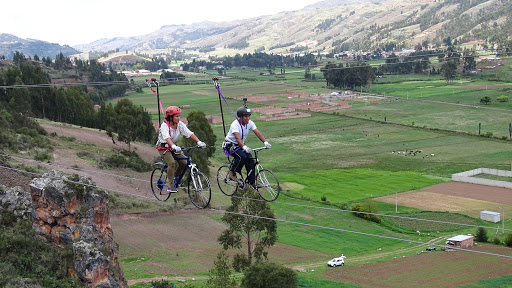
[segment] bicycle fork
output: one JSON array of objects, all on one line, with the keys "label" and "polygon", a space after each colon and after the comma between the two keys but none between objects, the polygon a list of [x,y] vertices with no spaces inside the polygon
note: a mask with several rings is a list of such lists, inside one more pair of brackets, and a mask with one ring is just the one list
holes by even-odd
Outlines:
[{"label": "bicycle fork", "polygon": [[199,177],[196,178],[196,175],[199,175],[198,170],[196,167],[196,164],[192,164],[188,167],[190,167],[190,175],[194,188],[195,191],[202,191],[203,187]]}]

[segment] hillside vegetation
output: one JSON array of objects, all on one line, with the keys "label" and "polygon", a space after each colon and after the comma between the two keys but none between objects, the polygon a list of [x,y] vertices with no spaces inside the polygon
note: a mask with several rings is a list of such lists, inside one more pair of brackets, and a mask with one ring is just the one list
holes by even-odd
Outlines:
[{"label": "hillside vegetation", "polygon": [[421,47],[428,48],[436,48],[448,41],[467,43],[471,49],[474,42],[479,47],[502,48],[511,46],[508,37],[511,33],[512,25],[510,15],[512,8],[510,1],[496,0],[460,0],[426,1],[403,0],[371,1],[323,1],[300,10],[236,21],[218,23],[206,22],[189,25],[169,25],[147,35],[125,38],[103,39],[76,48],[80,50],[106,51],[118,49],[138,52],[172,48],[178,48],[220,55],[233,55],[237,53],[299,51],[324,52],[361,51],[373,51],[380,48],[385,50]]}]

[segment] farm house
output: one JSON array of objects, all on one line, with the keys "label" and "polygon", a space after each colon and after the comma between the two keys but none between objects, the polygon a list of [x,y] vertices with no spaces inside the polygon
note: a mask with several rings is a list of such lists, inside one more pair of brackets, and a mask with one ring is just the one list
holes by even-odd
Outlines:
[{"label": "farm house", "polygon": [[496,212],[488,211],[480,211],[480,219],[496,223],[500,221],[500,213]]},{"label": "farm house", "polygon": [[474,245],[473,236],[469,235],[458,235],[447,239],[446,244],[447,248],[461,248],[463,249],[472,247]]}]

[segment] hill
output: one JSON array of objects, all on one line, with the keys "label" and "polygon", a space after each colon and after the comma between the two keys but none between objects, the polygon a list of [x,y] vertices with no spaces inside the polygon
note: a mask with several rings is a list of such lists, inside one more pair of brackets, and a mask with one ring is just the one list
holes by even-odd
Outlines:
[{"label": "hill", "polygon": [[512,2],[496,0],[447,0],[443,1],[427,0],[420,1],[408,0],[362,0],[356,1],[326,0],[306,7],[300,10],[236,21],[215,23],[211,22],[196,23],[191,25],[169,25],[149,34],[133,37],[103,39],[87,44],[76,46],[76,49],[84,51],[106,51],[115,49],[141,52],[172,48],[195,50],[201,49],[212,54],[228,55],[226,54],[261,52],[276,53],[284,51],[342,51],[353,50],[372,51],[379,48],[389,50],[395,48],[412,48],[419,45],[427,48],[436,47],[448,42],[468,43],[472,41],[481,41],[485,43],[505,45],[512,26],[507,16],[512,9]]},{"label": "hill", "polygon": [[79,53],[79,51],[67,45],[62,46],[55,43],[51,43],[44,41],[32,39],[23,39],[10,34],[1,33],[0,36],[0,56],[4,56],[8,59],[12,59],[15,51],[19,51],[25,55],[30,56],[38,55],[40,57],[49,57],[54,60],[57,55],[62,52],[63,56],[67,56]]}]

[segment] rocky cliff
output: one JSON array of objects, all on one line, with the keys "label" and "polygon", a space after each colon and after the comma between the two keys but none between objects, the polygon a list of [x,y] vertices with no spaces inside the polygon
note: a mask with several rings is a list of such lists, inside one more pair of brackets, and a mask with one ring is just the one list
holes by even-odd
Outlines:
[{"label": "rocky cliff", "polygon": [[90,287],[128,287],[119,262],[119,249],[113,238],[113,233],[110,225],[108,204],[109,200],[108,192],[94,188],[95,184],[89,179],[74,175],[66,175],[60,172],[50,171],[41,177],[32,180],[29,193],[18,187],[6,190],[0,192],[0,203],[9,209],[15,211],[16,217],[32,219],[33,227],[42,240],[51,242],[63,248],[72,244],[74,259],[74,268],[69,271],[70,277],[76,277],[83,283]]}]

